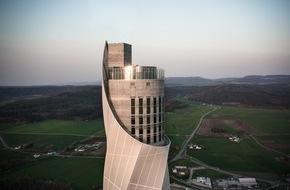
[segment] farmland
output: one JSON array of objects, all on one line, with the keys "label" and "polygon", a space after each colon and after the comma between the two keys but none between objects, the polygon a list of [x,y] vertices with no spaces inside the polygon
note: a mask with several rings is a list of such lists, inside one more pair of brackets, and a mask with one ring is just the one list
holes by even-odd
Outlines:
[{"label": "farmland", "polygon": [[93,186],[100,187],[102,186],[102,176],[103,172],[104,158],[70,158],[54,157],[43,159],[36,162],[31,163],[21,168],[2,177],[3,179],[8,178],[14,176],[19,176],[28,175],[48,180],[58,179],[60,181],[66,184],[70,184],[72,188],[77,189],[89,189]]},{"label": "farmland", "polygon": [[103,130],[103,121],[101,120],[79,121],[59,120],[47,120],[39,122],[26,124],[24,124],[19,126],[7,128],[4,132],[17,133],[31,133],[41,133],[45,134],[49,133],[56,134],[66,134],[87,135],[91,135],[100,131]]},{"label": "farmland", "polygon": [[[185,96],[177,95],[173,91],[171,99],[167,99],[170,108],[165,115],[165,131],[172,143],[170,148],[169,159],[176,155],[185,141],[196,127],[202,115],[217,107],[218,109],[205,117],[195,137],[191,142],[202,146],[202,150],[187,150],[181,159],[169,164],[169,168],[176,164],[196,167],[200,165],[191,160],[196,159],[210,166],[224,170],[256,177],[258,173],[269,174],[269,179],[277,179],[290,173],[289,162],[282,156],[274,153],[261,147],[255,140],[267,147],[288,155],[290,154],[290,111],[286,109],[271,109],[219,106],[193,101]],[[68,147],[73,151],[75,147],[71,145],[81,145],[84,139],[96,138],[105,139],[104,125],[101,117],[88,118],[84,116],[80,117],[73,112],[69,112],[70,107],[56,105],[47,107],[46,114],[42,114],[41,109],[35,106],[43,118],[32,122],[26,118],[15,123],[11,122],[9,113],[4,123],[0,123],[0,134],[9,147],[13,148],[18,145],[32,145],[29,149],[13,150],[5,149],[4,145],[0,142],[0,160],[1,166],[0,181],[10,178],[27,175],[44,180],[58,180],[62,183],[70,185],[74,189],[91,189],[92,186],[101,187],[102,183],[104,160],[104,153],[91,155],[66,154],[65,151]],[[33,104],[38,99],[21,102],[16,102],[10,105],[6,104],[10,111],[15,109],[30,112],[30,107],[24,106]],[[210,169],[198,170],[193,176],[202,175],[208,176],[213,178],[228,177],[229,175]],[[61,98],[61,103],[67,99],[73,100],[74,93],[53,96],[50,100]],[[232,142],[227,138],[232,135],[236,135],[241,138],[241,142]],[[50,150],[61,154],[52,156],[45,155]],[[41,157],[36,159],[32,156],[36,153],[41,153]],[[51,110],[57,114],[44,117]],[[222,129],[220,133],[215,132],[212,128]],[[86,96],[82,95],[79,100],[86,100]],[[67,110],[66,114],[62,115],[63,107]],[[47,101],[44,96],[39,103]],[[80,103],[73,104],[77,108]]]},{"label": "farmland", "polygon": [[[52,180],[56,179],[63,183],[68,184],[75,189],[89,189],[93,186],[98,187],[102,187],[102,178],[104,161],[104,157],[98,158],[76,157],[58,156],[60,157],[49,156],[45,155],[47,151],[52,151],[62,152],[67,147],[74,143],[79,142],[92,136],[93,135],[100,136],[104,135],[103,120],[81,121],[46,120],[44,121],[22,125],[11,125],[8,127],[3,127],[0,133],[2,137],[10,147],[27,144],[33,145],[28,149],[24,149],[20,151],[4,150],[0,150],[0,158],[1,166],[5,166],[4,171],[11,170],[13,171],[0,175],[0,180],[4,180],[10,177],[17,176],[23,176],[27,175],[32,176],[46,180]],[[40,159],[34,159],[33,156],[34,152],[44,153]]]},{"label": "farmland", "polygon": [[[207,115],[203,121],[201,126],[191,143],[201,146],[203,150],[187,150],[185,155],[196,159],[210,166],[239,174],[240,173],[250,176],[271,179],[277,179],[282,175],[288,174],[290,170],[288,159],[280,155],[274,154],[263,148],[258,144],[255,141],[251,136],[252,134],[262,144],[286,154],[289,154],[289,136],[290,132],[289,124],[290,112],[285,110],[275,110],[233,107],[223,107],[219,106],[217,110]],[[178,151],[181,144],[195,128],[198,122],[187,128],[182,125],[182,122],[189,122],[188,118],[191,118],[190,109],[194,110],[193,106],[183,109],[183,116],[187,118],[181,119],[182,115],[177,111],[168,116],[170,119],[166,120],[167,124],[167,131],[171,126],[171,130],[175,129],[175,136],[169,136],[172,140],[172,145],[176,150],[171,150],[171,154]],[[233,135],[237,135],[242,139],[238,142],[232,142],[227,138]],[[208,170],[209,176],[214,176],[215,171]],[[221,129],[223,130],[216,132],[209,129]],[[192,165],[188,159],[185,165]],[[179,128],[172,124],[177,121]],[[199,117],[205,112],[201,111]]]},{"label": "farmland", "polygon": [[[225,170],[237,172],[270,173],[277,177],[282,174],[289,172],[289,167],[286,167],[269,153],[259,147],[248,135],[239,143],[230,142],[227,138],[210,137],[199,135],[191,142],[201,145],[205,148],[201,150],[187,150],[187,155],[195,158],[211,166]],[[75,189],[87,189],[93,186],[102,186],[102,177],[104,158],[90,158],[82,157],[70,158],[54,157],[37,160],[33,160],[32,155],[28,153],[23,153],[12,151],[8,151],[1,150],[1,161],[25,158],[30,161],[23,166],[5,175],[0,176],[0,180],[12,176],[30,175],[44,179],[57,179],[64,183],[68,183]],[[61,151],[66,147],[73,143],[78,142],[93,135],[98,136],[104,136],[103,120],[80,121],[46,120],[30,124],[16,125],[2,128],[1,135],[9,146],[20,144],[33,144],[33,149],[39,151],[44,150],[48,147],[57,151]],[[289,144],[287,126],[282,127],[278,126],[275,130],[269,129],[269,125],[264,126],[261,121],[254,123],[255,119],[251,118],[263,114],[268,114],[267,117],[277,121],[281,124],[287,124],[288,112],[283,110],[262,110],[228,107],[223,107],[208,115],[205,120],[239,120],[253,130],[261,142],[272,142],[272,144]],[[166,114],[166,133],[172,142],[169,156],[171,157],[179,151],[180,147],[197,125],[201,116],[214,107],[199,103],[194,103],[189,106]],[[223,125],[224,129],[233,135],[237,129],[231,125],[235,124],[228,121],[228,125]],[[211,170],[200,170],[201,174],[207,174],[210,176],[222,176],[224,175]],[[174,162],[179,164],[186,163],[190,165],[196,165],[187,160]],[[280,136],[276,130],[284,130],[285,135]],[[286,154],[289,149],[281,147],[277,150],[285,151]],[[88,178],[83,178],[84,173],[87,173]],[[74,173],[80,169],[78,168],[82,168],[80,172]],[[264,120],[264,124],[269,123]],[[267,134],[271,131],[271,135]]]}]

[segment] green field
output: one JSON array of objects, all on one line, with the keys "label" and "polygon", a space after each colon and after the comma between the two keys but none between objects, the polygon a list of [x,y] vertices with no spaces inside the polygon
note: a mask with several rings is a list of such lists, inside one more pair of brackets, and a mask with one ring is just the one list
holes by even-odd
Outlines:
[{"label": "green field", "polygon": [[182,109],[174,110],[176,111],[170,113],[166,113],[165,118],[166,127],[165,125],[166,134],[172,134],[187,135],[191,134],[197,125],[202,115],[206,113],[212,109],[211,107],[199,105],[195,105],[193,106],[187,107]]},{"label": "green field", "polygon": [[[252,139],[245,135],[240,143],[232,142],[226,138],[219,138],[196,136],[193,142],[206,148],[201,150],[188,150],[187,154],[192,157],[196,158],[211,166],[230,171],[257,172],[274,173],[278,175],[284,174],[290,172],[290,168],[282,163],[282,161],[275,158],[268,152],[263,149]],[[261,140],[271,141],[275,144],[279,144],[282,146],[274,148],[275,149],[289,155],[290,133],[290,110],[278,110],[256,109],[233,107],[221,107],[221,108],[207,115],[206,118],[219,119],[229,119],[240,120],[245,124],[256,131],[255,137]],[[175,155],[179,150],[179,148],[187,137],[183,136],[190,134],[197,124],[201,116],[205,113],[210,110],[210,107],[195,105],[174,112],[166,115],[166,132],[173,143],[170,150],[170,154],[172,157],[172,151]],[[241,133],[230,126],[225,125],[222,126],[228,133],[237,135]],[[223,176],[220,174],[210,170],[202,170],[206,173],[199,173],[209,176]],[[183,134],[178,136],[173,134]]]},{"label": "green field", "polygon": [[[243,138],[241,142],[237,143],[232,142],[225,138],[212,138],[198,136],[193,142],[206,148],[199,150],[188,150],[187,154],[202,161],[208,165],[231,171],[262,172],[266,172],[280,174],[290,172],[289,167],[285,167],[260,147],[250,138]],[[32,159],[32,154],[2,150],[0,150],[0,162],[15,158],[19,159],[26,158],[34,161],[25,165],[4,175],[0,175],[0,180],[12,176],[30,175],[44,179],[56,179],[64,183],[69,184],[75,189],[90,189],[93,185],[98,186],[102,186],[104,159],[78,157],[80,158],[72,158],[52,157],[38,160]],[[73,121],[48,120],[30,124],[9,126],[0,126],[0,133],[9,146],[20,144],[33,144],[33,150],[43,150],[49,147],[54,150],[62,150],[73,143],[80,141],[92,135],[99,136],[105,136],[103,120],[81,121]],[[207,118],[224,119],[238,119],[249,126],[255,129],[258,133],[255,137],[261,140],[265,140],[281,144],[290,144],[290,128],[289,123],[290,111],[240,108],[230,107],[224,107],[206,116]],[[166,114],[165,122],[166,122],[165,130],[172,143],[169,153],[171,157],[177,153],[180,147],[196,127],[202,115],[213,109],[213,107],[200,104],[191,104],[191,106]],[[199,170],[199,175],[218,176],[224,175],[210,170]],[[182,160],[174,163],[183,164],[196,165],[188,160]],[[289,154],[289,149],[281,146],[278,150]],[[226,125],[222,127],[234,134],[235,132],[231,127]]]},{"label": "green field", "polygon": [[[4,175],[0,175],[0,180],[13,176],[22,176],[27,175],[32,176],[46,180],[52,180],[56,179],[62,182],[70,185],[75,189],[89,189],[93,186],[102,186],[102,182],[104,158],[96,159],[82,157],[76,158],[71,158],[53,157],[37,160],[33,158],[32,154],[15,151],[0,150],[0,159],[1,163],[17,162],[15,160],[25,160],[26,164]],[[75,121],[51,120],[22,125],[11,125],[1,126],[1,135],[10,147],[22,144],[33,144],[32,151],[41,152],[50,150],[57,151],[61,151],[66,147],[89,137],[92,135],[100,136],[104,136],[104,128],[102,120],[82,121],[79,122]]]},{"label": "green field", "polygon": [[47,120],[43,121],[34,123],[26,124],[14,127],[12,126],[8,128],[6,127],[3,131],[7,132],[20,133],[43,133],[64,134],[71,134],[88,135],[92,135],[104,129],[104,125],[102,120],[80,121],[58,120]]},{"label": "green field", "polygon": [[196,179],[196,177],[202,176],[206,176],[210,178],[215,179],[227,178],[231,177],[231,176],[217,171],[208,169],[202,169],[200,170],[196,170],[193,172],[192,179]]},{"label": "green field", "polygon": [[51,157],[51,158],[38,161],[26,166],[19,169],[17,171],[11,172],[5,175],[0,175],[0,179],[8,178],[11,176],[22,176],[26,175],[38,177],[47,180],[52,180],[57,179],[62,182],[71,185],[72,188],[77,189],[89,189],[93,186],[102,187],[102,179],[104,163],[104,159],[100,159],[96,158],[95,159],[89,158],[71,158]]},{"label": "green field", "polygon": [[2,162],[4,160],[15,159],[19,159],[27,157],[31,157],[31,154],[27,153],[20,152],[16,151],[6,150],[1,150],[0,153],[0,162]]},{"label": "green field", "polygon": [[85,138],[85,137],[81,136],[77,136],[59,135],[37,135],[23,134],[19,134],[1,133],[2,136],[10,147],[12,147],[25,144],[33,144],[33,148],[34,150],[43,151],[51,150],[60,151],[64,149],[66,147],[70,145],[75,142],[77,142]]},{"label": "green field", "polygon": [[273,172],[279,174],[290,172],[289,168],[285,168],[281,163],[279,163],[267,153],[260,148],[252,139],[242,139],[242,141],[238,143],[232,142],[226,138],[201,137],[197,137],[194,142],[206,148],[199,150],[188,150],[187,154],[202,161],[203,162],[211,166],[226,170],[233,171],[239,171],[262,172]]},{"label": "green field", "polygon": [[230,107],[222,107],[222,108],[206,116],[206,118],[225,119],[239,119],[245,123],[246,124],[258,131],[259,134],[279,134],[277,135],[284,134],[290,134],[290,111],[288,110],[283,110],[261,109],[248,108]]},{"label": "green field", "polygon": [[271,145],[274,147],[268,147],[274,149],[282,153],[290,155],[290,134],[281,135],[283,134],[280,135],[274,135],[258,136],[254,136],[259,139],[259,141],[263,142],[267,141],[274,144]]},{"label": "green field", "polygon": [[174,112],[166,113],[165,118],[165,132],[168,136],[171,141],[171,145],[169,155],[170,159],[171,158],[179,151],[179,148],[188,137],[185,135],[190,135],[197,126],[202,115],[214,108],[207,106],[203,106],[205,105],[195,103],[188,107],[181,109],[175,110]]}]

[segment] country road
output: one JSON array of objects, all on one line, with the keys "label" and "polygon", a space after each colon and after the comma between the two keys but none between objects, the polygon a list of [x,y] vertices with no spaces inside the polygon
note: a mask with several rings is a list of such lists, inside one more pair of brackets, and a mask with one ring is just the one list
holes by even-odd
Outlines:
[{"label": "country road", "polygon": [[[200,127],[203,119],[205,116],[217,110],[217,107],[213,107],[215,108],[206,113],[201,117],[199,122],[196,128],[182,145],[180,150],[176,156],[167,163],[170,163],[179,159],[183,157],[183,156],[187,156],[186,151],[187,148],[189,143],[193,138]],[[210,166],[195,158],[191,157],[190,156],[190,161],[195,163],[208,169],[214,170],[218,172],[230,175],[236,177],[247,177],[245,176],[227,171],[220,169],[219,168]],[[199,189],[207,189],[209,188],[205,188],[199,187],[188,182],[183,181],[173,176],[169,176],[173,179],[180,182],[181,184],[185,185],[194,189],[198,188]],[[288,156],[269,148],[265,147],[261,144],[252,136],[251,136],[256,142],[259,145],[264,148],[269,150],[283,155],[287,157],[289,157]],[[276,185],[277,181],[273,181],[261,179],[258,180],[263,181],[269,183],[273,186]]]},{"label": "country road", "polygon": [[290,158],[290,156],[282,153],[276,150],[270,148],[263,145],[252,135],[249,136],[260,146],[265,149],[275,153],[281,155],[285,157]]},{"label": "country road", "polygon": [[0,140],[5,148],[7,149],[11,149],[7,144],[3,137],[2,137],[0,133]]},{"label": "country road", "polygon": [[193,138],[200,127],[202,122],[203,118],[210,113],[216,111],[217,109],[215,106],[214,109],[209,111],[203,115],[202,116],[199,121],[198,125],[197,126],[187,139],[183,144],[180,150],[177,155],[168,162],[169,163],[170,163],[179,159],[180,159],[180,158],[184,153],[186,149],[187,148],[189,143]]}]

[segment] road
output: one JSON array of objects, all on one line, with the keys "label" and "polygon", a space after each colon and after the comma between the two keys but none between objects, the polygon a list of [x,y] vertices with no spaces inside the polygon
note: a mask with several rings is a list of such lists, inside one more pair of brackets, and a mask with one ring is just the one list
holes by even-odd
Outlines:
[{"label": "road", "polygon": [[7,149],[11,149],[7,144],[3,137],[2,137],[0,133],[0,140],[5,148]]},{"label": "road", "polygon": [[170,163],[177,160],[181,158],[187,148],[189,143],[193,138],[200,127],[202,122],[203,118],[210,113],[217,110],[217,109],[215,106],[213,110],[211,110],[203,115],[202,116],[200,119],[198,124],[194,131],[193,131],[187,139],[183,144],[181,147],[181,148],[177,155],[168,162]]},{"label": "road", "polygon": [[[183,156],[187,156],[186,154],[186,150],[190,141],[191,141],[200,127],[203,119],[205,116],[217,110],[217,109],[215,106],[214,109],[206,113],[201,117],[199,122],[196,128],[182,145],[180,150],[176,156],[167,163],[170,163],[179,159],[183,157]],[[219,169],[220,168],[210,166],[206,164],[195,158],[190,157],[190,160],[195,163],[208,169],[214,170],[218,172],[230,175],[236,177],[246,177],[244,176],[227,171]],[[173,179],[180,182],[180,183],[185,185],[194,189],[199,188],[203,189],[207,189],[209,188],[204,188],[191,184],[188,180],[187,182],[179,179],[173,176],[169,176]],[[252,136],[251,136],[260,146],[264,148],[283,155],[289,157],[272,149],[270,149],[266,147],[261,144]],[[272,181],[261,179],[258,180],[263,181],[272,184],[272,186],[276,184],[278,182],[276,181]]]},{"label": "road", "polygon": [[267,147],[263,145],[252,135],[249,136],[260,146],[265,149],[275,153],[281,155],[285,157],[290,158],[290,156],[277,151],[277,150],[272,149]]}]

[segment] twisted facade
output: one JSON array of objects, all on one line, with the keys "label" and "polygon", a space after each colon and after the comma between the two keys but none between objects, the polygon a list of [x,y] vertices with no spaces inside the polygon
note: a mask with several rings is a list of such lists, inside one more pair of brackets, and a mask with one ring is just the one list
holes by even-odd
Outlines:
[{"label": "twisted facade", "polygon": [[150,189],[170,189],[169,184],[169,177],[167,165],[167,160],[170,143],[164,135],[164,71],[155,67],[149,67],[133,66],[132,62],[131,45],[122,43],[116,44],[106,44],[105,45],[103,61],[103,80],[102,91],[103,113],[105,128],[107,139],[107,149],[104,172],[103,186],[105,190],[118,189],[124,190],[127,189],[145,190]]}]

